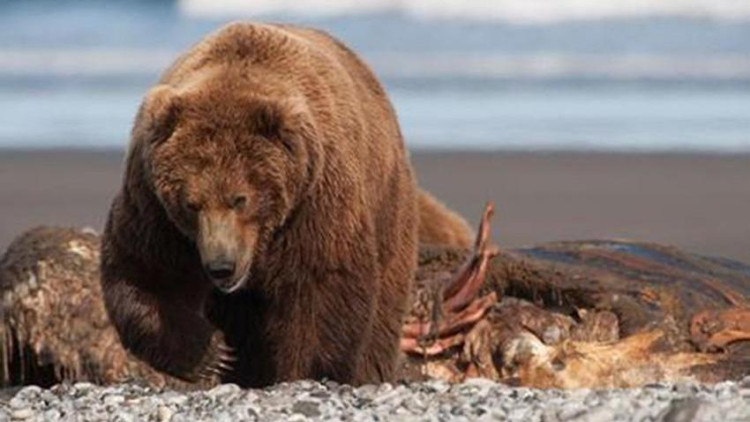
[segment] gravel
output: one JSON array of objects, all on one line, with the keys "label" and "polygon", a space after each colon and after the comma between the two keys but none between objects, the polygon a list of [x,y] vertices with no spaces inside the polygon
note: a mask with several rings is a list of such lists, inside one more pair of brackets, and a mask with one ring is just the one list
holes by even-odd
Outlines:
[{"label": "gravel", "polygon": [[488,380],[476,379],[454,385],[439,381],[401,385],[368,385],[356,388],[331,382],[302,381],[282,384],[261,390],[243,390],[231,383],[205,391],[184,393],[167,390],[155,390],[131,384],[102,387],[87,383],[61,384],[46,390],[32,385],[13,392],[7,390],[0,394],[0,421],[209,421],[273,421],[346,420],[350,421],[393,420],[447,420],[464,421],[487,420],[512,421],[669,421],[673,422],[702,421],[750,421],[750,377],[740,382],[728,382],[710,386],[656,384],[637,389],[595,390],[541,390],[508,387]]}]

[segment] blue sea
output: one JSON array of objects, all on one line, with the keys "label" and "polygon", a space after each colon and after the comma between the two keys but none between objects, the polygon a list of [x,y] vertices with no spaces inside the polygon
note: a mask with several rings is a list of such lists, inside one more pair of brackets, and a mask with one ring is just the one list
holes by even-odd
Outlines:
[{"label": "blue sea", "polygon": [[66,1],[0,0],[0,148],[124,148],[141,96],[176,55],[225,22],[240,19],[293,22],[324,28],[346,42],[369,62],[386,85],[398,113],[407,142],[411,149],[659,151],[692,151],[724,153],[750,152],[750,4],[729,0],[635,0],[629,3],[610,0],[577,0],[566,7],[549,0],[510,0],[499,2],[472,0],[419,1],[367,0],[354,1],[304,0]]}]

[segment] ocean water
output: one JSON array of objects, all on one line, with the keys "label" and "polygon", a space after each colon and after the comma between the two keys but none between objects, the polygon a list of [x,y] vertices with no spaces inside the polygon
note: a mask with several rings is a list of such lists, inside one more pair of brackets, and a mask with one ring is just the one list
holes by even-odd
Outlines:
[{"label": "ocean water", "polygon": [[177,54],[226,21],[241,19],[284,21],[322,27],[345,41],[368,61],[385,84],[396,107],[408,145],[414,149],[476,149],[741,152],[750,152],[750,2],[743,0],[635,0],[627,3],[610,0],[508,0],[495,3],[477,0],[411,1],[385,0],[278,0],[88,1],[0,0],[0,148],[123,148],[141,96]]}]

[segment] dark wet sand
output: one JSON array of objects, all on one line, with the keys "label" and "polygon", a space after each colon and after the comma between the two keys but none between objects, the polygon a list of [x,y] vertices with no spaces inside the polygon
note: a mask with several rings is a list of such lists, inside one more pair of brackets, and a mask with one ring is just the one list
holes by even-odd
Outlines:
[{"label": "dark wet sand", "polygon": [[[422,185],[475,223],[486,200],[495,200],[498,210],[494,227],[495,241],[503,246],[515,247],[553,240],[595,238],[629,238],[675,245],[690,251],[750,261],[750,156],[599,154],[577,153],[554,154],[522,153],[414,153],[412,158]],[[45,151],[25,152],[0,150],[0,250],[4,250],[14,236],[35,225],[91,226],[100,230],[110,201],[118,185],[121,176],[122,156],[120,152]]]}]

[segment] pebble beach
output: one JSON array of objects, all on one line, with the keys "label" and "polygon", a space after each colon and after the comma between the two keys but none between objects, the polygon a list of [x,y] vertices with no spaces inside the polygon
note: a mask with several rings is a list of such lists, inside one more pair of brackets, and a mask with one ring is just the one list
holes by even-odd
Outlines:
[{"label": "pebble beach", "polygon": [[745,421],[750,420],[750,377],[740,382],[727,382],[711,386],[683,384],[679,385],[657,384],[638,389],[594,390],[537,390],[525,388],[513,388],[484,379],[473,379],[453,385],[440,381],[433,381],[403,385],[367,385],[356,388],[331,382],[300,381],[280,384],[261,390],[244,390],[233,384],[225,384],[207,391],[183,393],[169,390],[156,390],[128,384],[103,387],[87,383],[65,384],[46,389],[33,386],[24,387],[13,394],[7,390],[0,404],[0,421],[187,421],[319,421],[324,420],[369,421],[375,420],[400,421],[541,421]]}]

